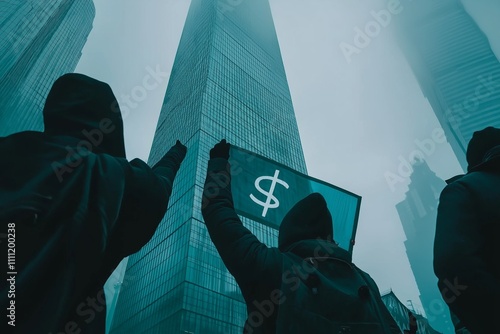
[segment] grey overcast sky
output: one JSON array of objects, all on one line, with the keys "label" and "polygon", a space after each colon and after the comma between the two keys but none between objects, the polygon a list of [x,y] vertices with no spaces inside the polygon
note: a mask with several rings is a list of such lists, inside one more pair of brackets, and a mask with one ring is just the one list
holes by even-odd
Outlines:
[{"label": "grey overcast sky", "polygon": [[[440,127],[429,104],[423,96],[409,67],[393,39],[393,25],[389,24],[358,54],[353,55],[349,64],[338,46],[343,42],[352,44],[356,27],[362,28],[371,20],[370,11],[386,8],[385,0],[270,0],[272,10],[299,128],[309,175],[339,186],[362,196],[361,211],[353,256],[355,263],[374,278],[382,292],[391,288],[403,303],[410,299],[418,311],[423,312],[418,292],[403,245],[405,238],[395,205],[402,200],[407,189],[407,178],[390,186],[384,176],[389,172],[397,174],[400,159],[407,159],[417,147],[416,141],[432,140],[432,132]],[[76,72],[87,74],[110,84],[121,105],[130,107],[124,118],[127,153],[129,159],[137,157],[147,160],[163,98],[189,5],[190,0],[94,0],[97,12],[94,25]],[[496,54],[500,55],[500,5],[497,0],[463,0],[466,7],[487,35]],[[447,143],[437,142],[425,159],[439,177],[446,179],[462,171]],[[158,78],[159,86],[149,91],[146,99],[127,101],[136,86],[142,86],[143,79],[151,70],[163,72]],[[402,9],[408,0],[401,0]]]}]

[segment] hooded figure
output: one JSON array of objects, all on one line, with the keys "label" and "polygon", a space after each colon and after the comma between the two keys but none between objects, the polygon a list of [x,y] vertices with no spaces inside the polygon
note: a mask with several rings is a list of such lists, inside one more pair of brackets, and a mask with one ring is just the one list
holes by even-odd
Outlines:
[{"label": "hooded figure", "polygon": [[[322,257],[331,257],[354,266],[349,252],[337,246],[333,239],[333,222],[324,197],[318,193],[312,193],[295,204],[284,217],[280,225],[278,236],[278,248],[268,247],[263,243],[244,226],[235,212],[231,190],[231,180],[229,158],[229,144],[224,139],[211,149],[206,178],[202,214],[211,238],[223,262],[238,284],[246,303],[248,317],[244,326],[243,333],[276,333],[280,331],[279,321],[290,321],[290,315],[279,316],[280,307],[286,299],[281,289],[284,283],[292,285],[296,278],[292,277],[288,260],[289,256],[298,257],[302,259]],[[378,303],[378,314],[391,324],[389,333],[402,333],[382,302],[378,288],[372,279],[365,272],[364,275],[371,291],[376,291],[375,299]],[[326,308],[343,308],[339,301],[331,300]],[[314,328],[309,328],[310,332],[314,334]]]},{"label": "hooded figure", "polygon": [[11,308],[7,321],[11,329],[18,333],[105,333],[105,299],[103,286],[108,277],[123,258],[136,252],[151,238],[166,211],[175,176],[186,153],[186,148],[178,141],[152,169],[140,159],[126,161],[122,119],[116,98],[108,85],[82,74],[69,73],[57,79],[50,90],[43,111],[45,132],[26,131],[0,138],[0,207],[0,222],[4,232],[16,239],[14,244],[9,244],[9,248],[15,247],[15,259],[12,263],[10,281],[1,285],[1,308]]},{"label": "hooded figure", "polygon": [[434,269],[442,296],[452,312],[471,333],[488,333],[496,327],[496,317],[500,311],[498,301],[500,297],[500,266],[497,256],[500,251],[500,129],[488,127],[474,133],[468,145],[466,154],[468,166],[467,174],[450,182],[441,193],[438,209],[434,249]]}]

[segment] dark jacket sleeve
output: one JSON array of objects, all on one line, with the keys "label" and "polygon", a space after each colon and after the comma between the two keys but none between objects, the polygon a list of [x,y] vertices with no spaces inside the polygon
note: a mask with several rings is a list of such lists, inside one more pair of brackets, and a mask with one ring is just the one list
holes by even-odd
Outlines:
[{"label": "dark jacket sleeve", "polygon": [[124,168],[126,169],[125,192],[116,233],[114,239],[119,245],[123,256],[128,256],[140,250],[152,237],[166,212],[175,177],[186,152],[180,152],[176,149],[172,149],[152,168],[143,161],[139,159],[135,159],[126,164]]},{"label": "dark jacket sleeve", "polygon": [[[497,279],[491,274],[492,268],[488,268],[483,256],[492,256],[492,254],[484,254],[483,250],[486,244],[487,237],[485,231],[484,222],[478,215],[475,197],[464,183],[457,181],[448,185],[441,194],[438,210],[434,248],[434,270],[438,280],[438,285],[444,300],[450,308],[466,325],[470,331],[480,333],[490,325],[493,318],[496,314],[492,312],[493,308],[484,301],[497,300],[500,296],[500,289]],[[473,328],[473,323],[482,324],[483,328]]]},{"label": "dark jacket sleeve", "polygon": [[153,173],[158,177],[162,186],[169,196],[172,192],[173,182],[181,163],[186,155],[186,149],[176,146],[174,146],[165,154],[163,158],[158,161],[152,168]]},{"label": "dark jacket sleeve", "polygon": [[[110,168],[100,168],[107,172],[99,178],[104,180],[103,187],[112,188],[115,193],[119,190],[111,187],[110,179],[124,176],[125,179],[120,213],[116,223],[116,227],[109,241],[109,246],[106,252],[98,275],[93,282],[89,282],[88,290],[82,294],[86,298],[90,296],[95,298],[101,294],[105,299],[102,289],[103,285],[111,273],[123,258],[140,250],[153,236],[167,209],[173,183],[185,153],[172,149],[152,168],[139,158],[128,162],[124,159],[120,159],[117,164],[116,159],[112,159],[114,169],[122,167],[120,171]],[[104,333],[106,314],[105,310],[96,313],[96,318],[88,324],[84,321],[80,320],[79,327],[82,328],[82,333]],[[101,164],[111,165],[108,157],[101,157]],[[76,313],[75,319],[82,319]]]},{"label": "dark jacket sleeve", "polygon": [[[209,160],[207,175],[204,187],[202,207],[202,214],[210,236],[222,259],[229,271],[239,284],[245,296],[245,288],[251,289],[252,283],[256,281],[258,276],[264,275],[271,270],[276,270],[277,263],[281,264],[281,254],[276,248],[269,248],[257,239],[242,223],[235,211],[231,190],[231,183],[230,166],[227,160],[219,158]],[[267,277],[274,282],[276,277]]]}]

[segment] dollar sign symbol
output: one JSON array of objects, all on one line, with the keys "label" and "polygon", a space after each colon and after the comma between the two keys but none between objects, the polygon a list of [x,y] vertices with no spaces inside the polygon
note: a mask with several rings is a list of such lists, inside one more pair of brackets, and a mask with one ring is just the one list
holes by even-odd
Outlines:
[{"label": "dollar sign symbol", "polygon": [[[263,206],[262,218],[266,216],[268,209],[272,208],[273,209],[279,207],[280,204],[278,199],[273,195],[275,188],[276,184],[278,183],[282,185],[288,190],[289,186],[285,181],[278,179],[280,170],[276,170],[273,177],[269,176],[264,176],[258,177],[255,181],[255,186],[259,192],[267,196],[266,201],[264,202],[259,200],[252,194],[250,194],[250,198],[259,205]],[[269,191],[265,191],[259,184],[264,180],[271,180],[271,186]]]}]

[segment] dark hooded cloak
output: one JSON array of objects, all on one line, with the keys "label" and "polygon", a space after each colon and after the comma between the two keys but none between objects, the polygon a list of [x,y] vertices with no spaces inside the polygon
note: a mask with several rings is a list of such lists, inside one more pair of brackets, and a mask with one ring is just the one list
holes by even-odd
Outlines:
[{"label": "dark hooded cloak", "polygon": [[[105,333],[105,308],[103,285],[111,273],[123,258],[139,250],[151,237],[166,211],[174,177],[186,151],[172,149],[153,169],[137,158],[129,162],[125,159],[122,117],[116,100],[109,85],[84,75],[72,73],[61,76],[51,88],[43,111],[45,128],[44,132],[20,132],[0,139],[0,222],[5,234],[7,226],[14,226],[16,239],[16,308],[15,329],[17,333],[55,333],[71,331],[85,333]],[[5,310],[10,301],[7,297],[8,286],[3,280],[1,287],[1,307]],[[88,304],[94,300],[96,306]]]},{"label": "dark hooded cloak", "polygon": [[488,127],[474,133],[467,148],[468,173],[460,177],[456,177],[441,192],[438,209],[434,247],[434,270],[438,280],[438,286],[451,311],[471,333],[488,333],[497,326],[496,319],[499,309],[497,301],[500,297],[500,268],[498,260],[500,249],[500,129]]}]

